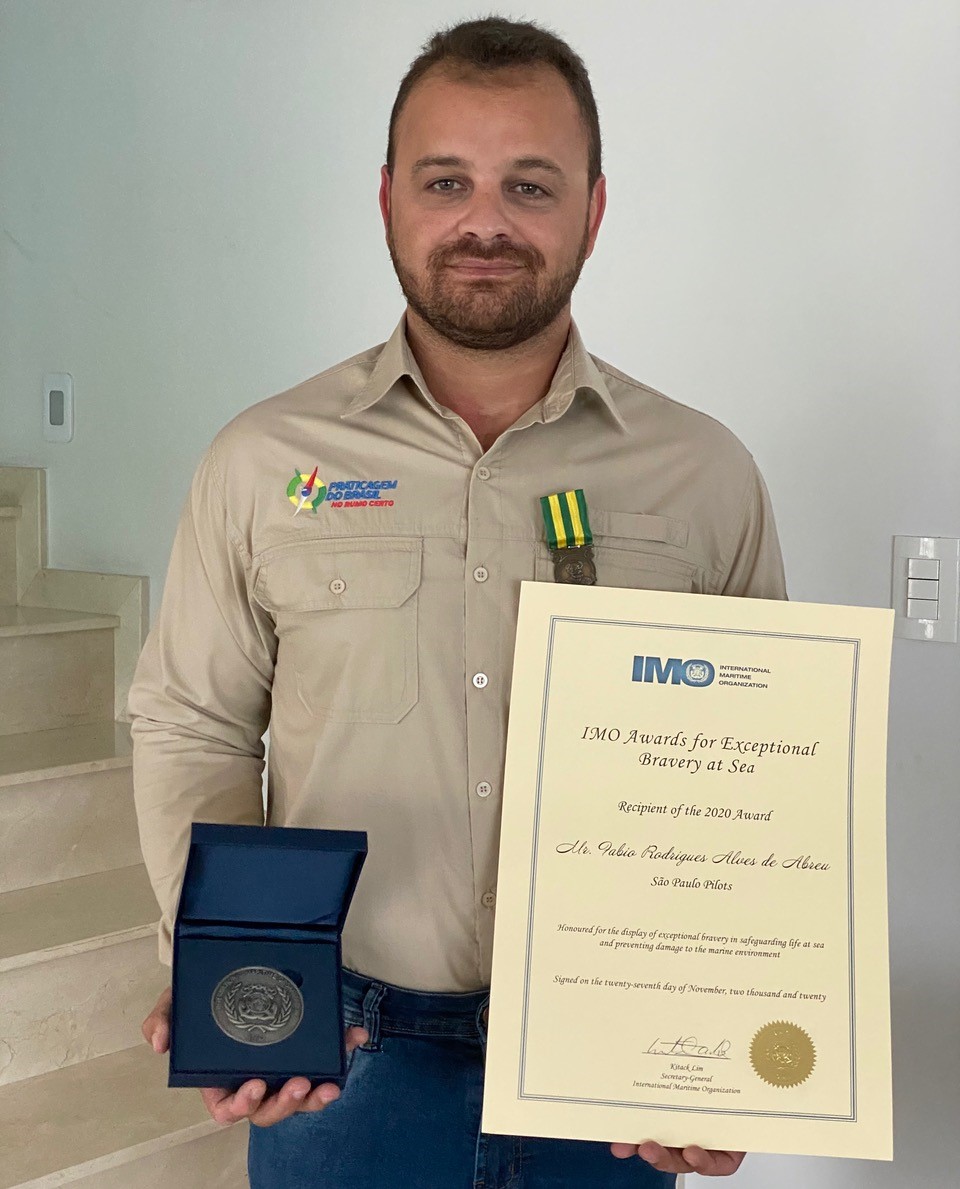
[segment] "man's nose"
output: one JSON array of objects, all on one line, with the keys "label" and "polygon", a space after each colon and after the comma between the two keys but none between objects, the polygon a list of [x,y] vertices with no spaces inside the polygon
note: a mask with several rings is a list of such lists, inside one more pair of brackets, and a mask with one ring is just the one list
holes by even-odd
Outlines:
[{"label": "man's nose", "polygon": [[499,191],[488,188],[477,188],[470,197],[459,209],[457,221],[457,229],[461,237],[473,236],[483,241],[493,242],[500,238],[509,241],[512,235],[512,223],[504,197]]}]

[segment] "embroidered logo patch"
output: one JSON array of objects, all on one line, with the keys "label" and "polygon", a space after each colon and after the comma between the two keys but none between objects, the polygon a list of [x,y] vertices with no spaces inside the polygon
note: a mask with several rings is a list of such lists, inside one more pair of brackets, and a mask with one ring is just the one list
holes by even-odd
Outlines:
[{"label": "embroidered logo patch", "polygon": [[398,479],[380,480],[364,479],[335,480],[327,484],[317,478],[319,468],[315,468],[312,474],[308,475],[296,468],[286,488],[286,496],[295,507],[294,516],[306,507],[316,513],[320,504],[325,502],[334,509],[369,507],[394,507],[395,500],[388,495],[398,488]]},{"label": "embroidered logo patch", "polygon": [[295,516],[303,507],[308,506],[316,513],[318,506],[327,496],[327,486],[321,481],[317,481],[318,468],[314,469],[312,475],[302,474],[297,467],[294,476],[287,485],[286,494],[289,499],[296,507]]},{"label": "embroidered logo patch", "polygon": [[398,483],[397,479],[383,480],[356,479],[335,481],[331,482],[326,498],[333,508],[356,507],[394,507],[394,499],[385,497],[384,492],[390,493],[396,490]]}]

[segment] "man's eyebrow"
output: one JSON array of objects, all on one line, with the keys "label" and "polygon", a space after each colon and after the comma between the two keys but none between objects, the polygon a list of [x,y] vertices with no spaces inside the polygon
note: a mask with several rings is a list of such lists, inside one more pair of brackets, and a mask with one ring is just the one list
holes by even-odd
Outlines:
[{"label": "man's eyebrow", "polygon": [[[513,159],[510,167],[515,170],[541,170],[554,175],[559,179],[565,179],[565,174],[558,164],[547,158],[532,156]],[[423,170],[436,166],[456,168],[470,168],[471,163],[460,157],[452,156],[433,155],[419,158],[413,165],[411,173],[415,175]]]},{"label": "man's eyebrow", "polygon": [[566,176],[559,165],[549,159],[540,157],[523,157],[515,159],[512,163],[512,168],[519,170],[539,169],[552,174],[562,179]]}]

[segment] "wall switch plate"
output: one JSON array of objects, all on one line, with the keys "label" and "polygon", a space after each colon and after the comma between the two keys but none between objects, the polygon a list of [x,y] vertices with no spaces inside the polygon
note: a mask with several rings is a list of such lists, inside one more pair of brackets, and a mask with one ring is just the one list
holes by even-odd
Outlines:
[{"label": "wall switch plate", "polygon": [[912,639],[957,643],[960,624],[960,538],[895,536],[893,542],[892,605],[895,611],[894,635]]},{"label": "wall switch plate", "polygon": [[66,373],[53,373],[44,375],[43,392],[43,436],[46,441],[67,442],[72,441],[74,420],[73,411],[73,380],[71,375]]}]

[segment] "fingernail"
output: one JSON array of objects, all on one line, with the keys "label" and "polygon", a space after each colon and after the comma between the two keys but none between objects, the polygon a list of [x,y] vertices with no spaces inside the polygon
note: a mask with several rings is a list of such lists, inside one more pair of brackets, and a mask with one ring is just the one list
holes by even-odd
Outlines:
[{"label": "fingernail", "polygon": [[339,1096],[339,1092],[335,1089],[321,1091],[320,1098],[324,1104],[328,1104],[333,1101]]},{"label": "fingernail", "polygon": [[302,1099],[306,1096],[307,1090],[303,1087],[294,1089],[291,1093],[293,1098],[298,1100]]}]

